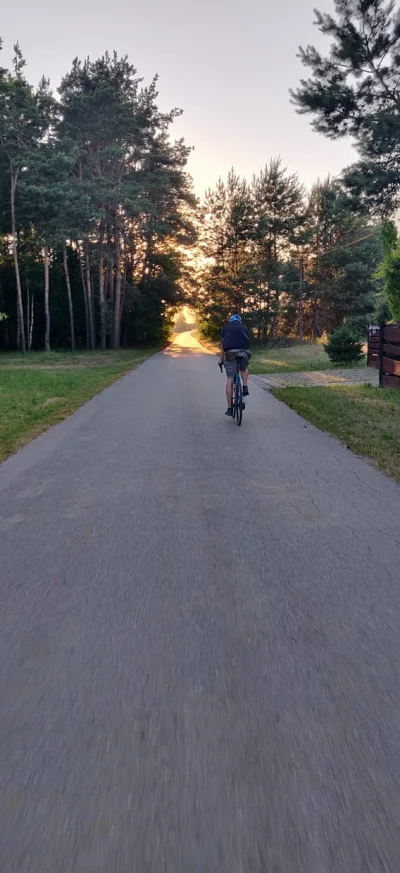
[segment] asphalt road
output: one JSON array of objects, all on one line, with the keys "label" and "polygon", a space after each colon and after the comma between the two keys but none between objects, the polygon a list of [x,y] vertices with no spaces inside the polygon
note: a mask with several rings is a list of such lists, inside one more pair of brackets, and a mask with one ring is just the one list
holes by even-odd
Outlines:
[{"label": "asphalt road", "polygon": [[241,430],[224,417],[224,381],[213,358],[194,348],[177,346],[153,358],[3,465],[0,470],[0,538],[1,608],[0,663],[0,873],[383,873],[400,871],[400,487],[292,413],[254,383]]}]

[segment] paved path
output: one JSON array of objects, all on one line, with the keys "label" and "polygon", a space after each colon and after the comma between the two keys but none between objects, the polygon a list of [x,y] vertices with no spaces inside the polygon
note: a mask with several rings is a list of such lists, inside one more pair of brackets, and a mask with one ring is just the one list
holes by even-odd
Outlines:
[{"label": "paved path", "polygon": [[241,430],[223,416],[224,385],[213,357],[180,345],[155,357],[3,465],[0,472],[1,625],[0,644],[0,873],[397,873],[400,869],[400,573],[399,486],[308,425],[255,384]]},{"label": "paved path", "polygon": [[341,386],[362,385],[367,384],[378,388],[379,378],[378,370],[366,367],[360,368],[338,369],[315,371],[302,371],[290,373],[276,373],[264,375],[257,375],[255,378],[257,382],[267,389],[273,388],[290,387],[322,387],[336,385]]}]

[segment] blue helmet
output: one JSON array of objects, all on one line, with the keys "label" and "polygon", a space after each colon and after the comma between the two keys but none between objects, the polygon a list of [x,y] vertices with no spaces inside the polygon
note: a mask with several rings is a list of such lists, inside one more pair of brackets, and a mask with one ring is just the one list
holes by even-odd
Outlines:
[{"label": "blue helmet", "polygon": [[229,317],[229,323],[237,322],[241,323],[242,319],[240,315],[239,315],[236,314]]}]

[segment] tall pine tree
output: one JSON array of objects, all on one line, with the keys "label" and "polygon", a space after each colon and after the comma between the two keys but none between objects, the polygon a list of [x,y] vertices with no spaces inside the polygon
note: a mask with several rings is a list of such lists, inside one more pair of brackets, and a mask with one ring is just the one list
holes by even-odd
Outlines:
[{"label": "tall pine tree", "polygon": [[395,0],[335,0],[336,17],[316,11],[316,22],[318,29],[332,40],[329,54],[325,57],[313,46],[299,49],[302,63],[311,70],[312,77],[302,80],[299,88],[291,92],[293,100],[300,113],[313,115],[313,128],[331,138],[353,136],[361,159],[345,175],[346,183],[355,196],[357,205],[384,214],[392,213],[400,201],[400,10],[395,11]]}]

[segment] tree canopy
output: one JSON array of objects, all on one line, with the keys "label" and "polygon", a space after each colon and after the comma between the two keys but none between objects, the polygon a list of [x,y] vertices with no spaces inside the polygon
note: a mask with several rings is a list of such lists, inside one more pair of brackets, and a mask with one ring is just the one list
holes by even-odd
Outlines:
[{"label": "tree canopy", "polygon": [[278,335],[318,337],[346,322],[362,334],[376,305],[381,280],[376,275],[383,253],[380,223],[355,215],[342,194],[340,184],[330,179],[316,183],[308,196],[296,175],[288,173],[279,159],[273,159],[249,184],[231,171],[226,182],[219,181],[214,191],[209,191],[204,202],[201,240],[204,257],[200,284],[201,288],[200,303],[203,318],[202,329],[211,338],[217,335],[221,323],[231,311],[239,311],[261,341],[269,340]]},{"label": "tree canopy", "polygon": [[313,129],[331,138],[352,136],[361,159],[344,174],[345,182],[355,198],[357,208],[364,208],[385,215],[394,211],[400,202],[400,10],[396,10],[394,0],[335,0],[336,16],[316,11],[316,24],[321,33],[331,39],[329,55],[323,56],[313,45],[300,49],[300,59],[311,72],[311,77],[301,80],[300,87],[290,92],[299,112],[313,115]]},{"label": "tree canopy", "polygon": [[[279,157],[271,159],[248,181],[233,170],[206,194],[201,206],[195,198],[187,166],[190,149],[183,139],[172,139],[173,123],[181,110],[160,111],[157,76],[146,86],[128,58],[108,53],[97,59],[74,60],[55,95],[44,76],[36,89],[25,79],[25,60],[17,43],[11,70],[0,70],[0,349],[65,347],[116,348],[121,344],[161,342],[167,337],[174,312],[183,302],[193,302],[201,314],[203,332],[214,337],[229,312],[240,311],[260,343],[282,336],[315,338],[345,323],[363,332],[385,283],[391,301],[388,252],[385,275],[378,269],[384,255],[379,220],[367,214],[368,197],[377,204],[395,203],[388,186],[381,186],[379,197],[363,186],[357,208],[342,180],[319,181],[307,192],[297,173],[287,170]],[[334,39],[330,57],[324,60],[311,46],[301,54],[315,76],[304,83],[294,97],[300,110],[314,112],[316,127],[331,136],[354,135],[362,157],[358,168],[352,168],[354,190],[366,160],[380,161],[380,166],[396,168],[396,149],[374,156],[373,144],[382,133],[384,118],[395,117],[397,20],[391,5],[362,0],[336,0],[337,18],[318,14],[318,26]],[[392,270],[398,246],[397,241],[389,256]]]},{"label": "tree canopy", "polygon": [[82,344],[118,347],[121,342],[159,340],[175,306],[182,300],[186,249],[196,241],[193,214],[196,204],[186,166],[190,149],[182,140],[172,141],[169,130],[180,110],[164,113],[158,108],[157,77],[146,88],[127,58],[107,54],[95,61],[74,59],[70,72],[63,78],[57,100],[52,94],[46,78],[34,90],[24,78],[25,61],[17,44],[12,71],[0,70],[0,127],[1,265],[0,308],[8,314],[0,335],[7,346],[46,345]]}]

